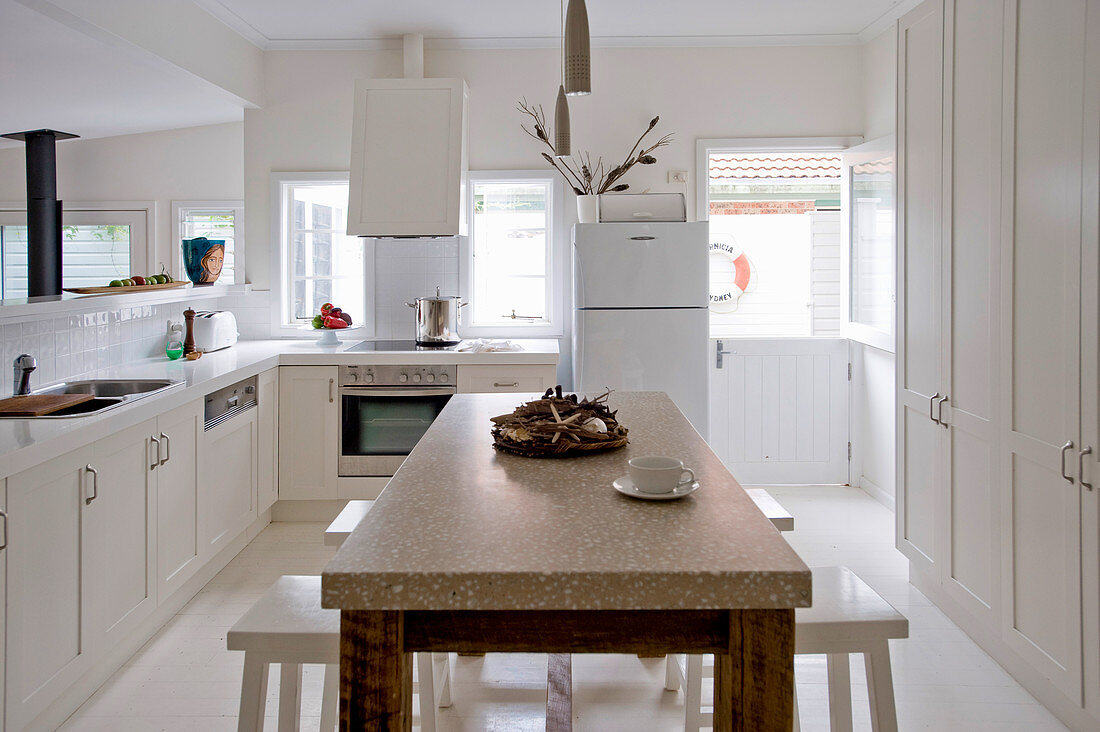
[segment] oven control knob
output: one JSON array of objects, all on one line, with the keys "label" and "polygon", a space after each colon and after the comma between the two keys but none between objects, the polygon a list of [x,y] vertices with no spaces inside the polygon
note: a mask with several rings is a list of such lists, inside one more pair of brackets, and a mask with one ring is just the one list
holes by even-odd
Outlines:
[{"label": "oven control knob", "polygon": [[435,374],[431,373],[429,373],[426,378],[429,383],[434,383],[435,381]]},{"label": "oven control knob", "polygon": [[412,377],[413,382],[418,383],[420,382],[422,378],[420,374],[419,373],[415,373]]},{"label": "oven control knob", "polygon": [[374,376],[372,373],[368,373],[365,379],[367,383],[373,383],[374,381]]},{"label": "oven control knob", "polygon": [[408,375],[404,373],[403,373],[399,375],[399,382],[404,383],[408,382]]},{"label": "oven control knob", "polygon": [[356,371],[350,371],[349,376],[349,380],[352,382],[358,382],[359,378],[359,373]]},{"label": "oven control knob", "polygon": [[446,373],[442,373],[440,376],[440,381],[446,383],[449,379],[449,375]]}]

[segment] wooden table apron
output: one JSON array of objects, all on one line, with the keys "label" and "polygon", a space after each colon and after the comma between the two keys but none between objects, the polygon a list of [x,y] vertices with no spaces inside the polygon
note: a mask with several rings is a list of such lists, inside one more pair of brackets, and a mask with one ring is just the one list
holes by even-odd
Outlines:
[{"label": "wooden table apron", "polygon": [[590,653],[715,653],[715,731],[789,732],[793,722],[794,609],[745,609],[741,610],[405,611],[346,610],[341,611],[340,730],[411,730],[412,653],[424,651]]}]

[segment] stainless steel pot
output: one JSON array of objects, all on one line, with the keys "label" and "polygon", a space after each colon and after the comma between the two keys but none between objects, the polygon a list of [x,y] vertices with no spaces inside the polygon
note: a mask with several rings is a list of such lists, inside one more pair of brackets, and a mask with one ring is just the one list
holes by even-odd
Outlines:
[{"label": "stainless steel pot", "polygon": [[442,297],[438,286],[436,295],[432,297],[419,297],[413,302],[406,302],[407,306],[416,310],[416,342],[422,345],[451,345],[460,342],[457,325],[459,309],[468,303],[461,302],[459,297],[452,296]]}]

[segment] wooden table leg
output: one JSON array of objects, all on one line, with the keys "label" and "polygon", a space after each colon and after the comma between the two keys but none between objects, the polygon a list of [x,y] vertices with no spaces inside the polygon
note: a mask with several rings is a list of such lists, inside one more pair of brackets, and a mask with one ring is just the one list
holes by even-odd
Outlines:
[{"label": "wooden table leg", "polygon": [[404,732],[411,729],[412,655],[404,652],[404,614],[396,611],[342,611],[340,647],[340,730],[347,732],[365,730],[384,732]]},{"label": "wooden table leg", "polygon": [[722,732],[791,732],[793,721],[793,705],[794,611],[789,609],[771,610],[735,610],[730,612],[730,645],[728,654],[715,654],[714,731]]},{"label": "wooden table leg", "polygon": [[546,732],[571,732],[572,728],[571,679],[571,654],[552,654],[548,654]]}]

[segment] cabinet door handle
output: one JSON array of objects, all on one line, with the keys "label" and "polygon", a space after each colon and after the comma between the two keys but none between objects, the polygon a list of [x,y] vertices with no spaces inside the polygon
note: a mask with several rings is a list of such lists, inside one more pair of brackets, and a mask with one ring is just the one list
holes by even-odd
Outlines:
[{"label": "cabinet door handle", "polygon": [[500,388],[515,387],[519,387],[519,382],[514,381],[514,382],[505,383],[501,382],[494,382],[494,387]]},{"label": "cabinet door handle", "polygon": [[[163,465],[170,460],[170,441],[169,436],[162,432],[158,435],[163,442],[165,450],[164,457],[160,460],[158,464]],[[159,453],[159,446],[158,448],[158,455]]]},{"label": "cabinet door handle", "polygon": [[1074,444],[1072,440],[1068,440],[1061,448],[1061,476],[1070,483],[1074,483],[1074,478],[1066,473],[1066,453],[1073,448]]},{"label": "cabinet door handle", "polygon": [[1084,456],[1092,453],[1092,446],[1087,446],[1079,451],[1078,460],[1078,479],[1079,483],[1090,491],[1093,489],[1093,485],[1084,480]]},{"label": "cabinet door handle", "polygon": [[1,543],[0,541],[0,550],[6,549],[8,542],[7,513],[0,509],[0,520],[3,524],[3,538]]},{"label": "cabinet door handle", "polygon": [[150,441],[156,445],[156,457],[153,458],[151,463],[149,467],[150,470],[154,470],[160,463],[160,453],[161,443],[159,439],[154,436],[150,436]]},{"label": "cabinet door handle", "polygon": [[939,392],[936,392],[935,394],[929,397],[929,416],[930,420],[939,424],[939,422],[936,418],[933,413],[935,400],[941,396]]},{"label": "cabinet door handle", "polygon": [[91,464],[87,464],[85,470],[92,475],[93,480],[92,487],[92,496],[85,498],[85,504],[87,505],[97,498],[98,494],[98,474],[97,470],[93,468]]},{"label": "cabinet door handle", "polygon": [[936,421],[946,429],[949,429],[949,425],[943,421],[942,408],[945,402],[949,401],[949,396],[945,395],[939,399],[937,403],[937,414]]},{"label": "cabinet door handle", "polygon": [[333,390],[334,384],[334,379],[329,378],[329,385],[328,400],[330,404],[334,402]]}]

